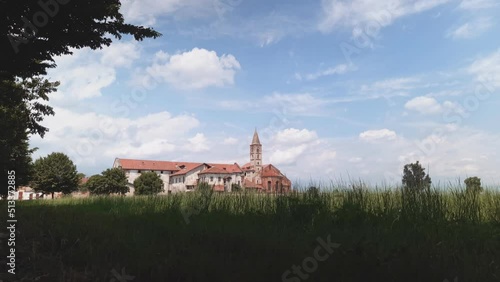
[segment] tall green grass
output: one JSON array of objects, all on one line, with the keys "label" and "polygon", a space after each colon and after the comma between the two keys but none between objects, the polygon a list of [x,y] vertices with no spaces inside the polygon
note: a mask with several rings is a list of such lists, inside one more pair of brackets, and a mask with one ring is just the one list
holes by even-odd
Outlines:
[{"label": "tall green grass", "polygon": [[[109,281],[113,278],[110,271],[124,267],[140,281],[280,281],[282,272],[311,255],[316,238],[329,235],[342,246],[306,281],[442,281],[456,277],[461,281],[500,281],[500,192],[491,189],[479,194],[467,193],[459,186],[417,192],[394,188],[369,188],[360,182],[352,184],[330,184],[326,187],[315,182],[290,194],[220,193],[209,192],[176,194],[165,196],[65,198],[57,200],[24,201],[18,203],[20,233],[19,244],[21,271],[17,281],[29,281],[41,277],[38,281]],[[324,192],[307,192],[307,187],[314,185]]]}]

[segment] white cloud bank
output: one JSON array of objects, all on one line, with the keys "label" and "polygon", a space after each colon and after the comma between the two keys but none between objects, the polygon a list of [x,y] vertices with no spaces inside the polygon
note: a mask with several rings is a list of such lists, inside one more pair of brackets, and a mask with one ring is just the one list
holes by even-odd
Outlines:
[{"label": "white cloud bank", "polygon": [[198,48],[193,48],[192,50],[171,56],[163,52],[158,52],[155,57],[155,61],[152,66],[148,67],[146,71],[151,77],[162,80],[179,89],[200,89],[212,86],[221,87],[234,84],[234,80],[236,72],[241,69],[240,63],[232,54],[218,56],[216,52]]}]

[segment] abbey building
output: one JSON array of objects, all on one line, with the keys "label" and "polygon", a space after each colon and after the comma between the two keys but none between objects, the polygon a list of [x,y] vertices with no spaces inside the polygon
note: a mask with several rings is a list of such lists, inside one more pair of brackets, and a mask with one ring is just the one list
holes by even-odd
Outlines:
[{"label": "abbey building", "polygon": [[130,196],[134,191],[133,182],[137,178],[144,172],[151,171],[155,172],[162,178],[164,185],[164,194],[171,193],[190,191],[194,190],[199,183],[208,183],[215,191],[224,192],[231,192],[233,187],[239,186],[246,190],[253,190],[261,192],[274,193],[286,193],[290,191],[291,187],[291,182],[278,168],[271,164],[263,164],[262,159],[262,148],[257,131],[255,131],[250,145],[249,156],[250,161],[242,166],[236,163],[230,164],[203,163],[189,162],[159,161],[116,158],[113,167],[118,167],[124,170],[130,186]]}]

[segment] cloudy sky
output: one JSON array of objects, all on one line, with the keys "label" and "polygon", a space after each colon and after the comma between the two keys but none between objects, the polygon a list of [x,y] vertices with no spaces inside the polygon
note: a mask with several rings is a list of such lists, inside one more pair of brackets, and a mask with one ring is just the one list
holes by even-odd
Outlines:
[{"label": "cloudy sky", "polygon": [[125,158],[210,162],[247,163],[249,156],[248,149],[255,127],[259,131],[266,163],[273,163],[293,180],[317,180],[362,179],[370,183],[399,182],[403,164],[418,160],[429,170],[435,184],[478,175],[485,183],[500,184],[500,20],[496,16],[500,11],[500,4],[495,0],[325,0],[315,1],[289,0],[129,0],[123,2],[122,11],[129,22],[151,26],[164,35],[159,39],[140,42],[125,38],[102,50],[76,50],[73,55],[56,58],[57,68],[50,71],[48,77],[61,82],[61,87],[50,99],[57,115],[45,119],[44,124],[51,129],[44,139],[33,137],[30,144],[39,148],[35,158],[58,150],[68,154],[82,172],[91,175],[110,167],[116,157]]}]

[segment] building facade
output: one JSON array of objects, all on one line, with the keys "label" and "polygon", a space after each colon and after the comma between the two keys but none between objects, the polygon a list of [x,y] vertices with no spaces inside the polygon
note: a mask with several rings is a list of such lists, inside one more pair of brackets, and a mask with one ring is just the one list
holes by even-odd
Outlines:
[{"label": "building facade", "polygon": [[243,189],[254,190],[261,192],[276,193],[286,193],[290,191],[291,187],[291,181],[277,168],[271,164],[264,165],[262,161],[262,148],[257,131],[255,131],[250,146],[250,162],[241,167],[237,163],[229,164],[221,164],[186,162],[160,161],[128,159],[116,158],[113,167],[120,168],[125,171],[130,187],[130,192],[126,195],[133,195],[134,191],[133,182],[144,172],[154,172],[158,174],[163,181],[164,185],[162,194],[193,191],[200,183],[206,183],[211,186],[213,190],[220,192],[231,192],[233,185],[237,185]]}]

